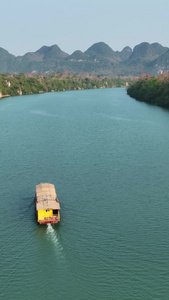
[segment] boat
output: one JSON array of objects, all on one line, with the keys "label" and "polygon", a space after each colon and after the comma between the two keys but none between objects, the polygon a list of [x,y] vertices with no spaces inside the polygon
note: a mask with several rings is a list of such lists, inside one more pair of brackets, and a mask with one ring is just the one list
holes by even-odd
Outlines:
[{"label": "boat", "polygon": [[54,184],[48,183],[41,183],[37,185],[36,186],[35,198],[36,208],[37,221],[39,224],[58,223],[60,220],[60,204],[58,199],[57,196]]}]

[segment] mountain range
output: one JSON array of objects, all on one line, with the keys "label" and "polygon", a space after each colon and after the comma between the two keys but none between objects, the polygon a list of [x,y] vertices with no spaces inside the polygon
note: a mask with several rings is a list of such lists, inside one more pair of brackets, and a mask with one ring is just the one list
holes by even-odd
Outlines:
[{"label": "mountain range", "polygon": [[114,51],[110,46],[103,42],[99,42],[94,44],[84,52],[77,50],[70,55],[60,49],[57,45],[45,46],[34,52],[29,52],[22,56],[15,56],[9,53],[6,49],[0,48],[0,72],[3,73],[47,73],[46,74],[54,72],[67,72],[75,74],[84,73],[89,73],[98,76],[138,76],[143,73],[147,73],[153,75],[161,74],[161,73],[169,71],[169,48],[165,47],[158,43],[154,43],[150,44],[146,42],[141,43],[135,46],[133,50],[127,45],[122,51]]}]

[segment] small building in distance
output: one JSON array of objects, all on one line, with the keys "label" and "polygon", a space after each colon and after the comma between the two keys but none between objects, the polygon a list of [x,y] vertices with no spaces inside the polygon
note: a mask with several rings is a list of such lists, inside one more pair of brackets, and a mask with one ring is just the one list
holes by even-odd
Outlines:
[{"label": "small building in distance", "polygon": [[53,184],[47,183],[42,183],[38,185],[36,185],[36,191],[35,195],[36,207],[37,219],[38,223],[42,224],[53,223],[58,223],[60,220],[60,205],[57,196],[55,188]]}]

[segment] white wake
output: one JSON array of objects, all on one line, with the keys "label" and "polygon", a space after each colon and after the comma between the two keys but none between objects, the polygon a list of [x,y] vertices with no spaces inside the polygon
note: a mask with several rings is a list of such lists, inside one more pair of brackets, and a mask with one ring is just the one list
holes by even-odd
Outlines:
[{"label": "white wake", "polygon": [[51,224],[47,224],[46,235],[47,235],[47,239],[50,241],[52,241],[52,242],[58,250],[63,250],[63,248],[59,241],[57,234],[57,232],[56,232]]}]

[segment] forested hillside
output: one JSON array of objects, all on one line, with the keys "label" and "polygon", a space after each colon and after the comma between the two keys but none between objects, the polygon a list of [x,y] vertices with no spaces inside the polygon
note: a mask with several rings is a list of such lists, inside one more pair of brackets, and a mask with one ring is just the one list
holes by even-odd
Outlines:
[{"label": "forested hillside", "polygon": [[23,95],[39,93],[56,91],[77,90],[83,89],[104,88],[121,87],[132,81],[132,78],[125,78],[115,77],[111,78],[103,77],[98,77],[92,76],[88,74],[74,75],[66,73],[53,73],[53,74],[45,76],[42,74],[38,75],[26,74],[13,75],[0,74],[0,97],[19,95]]},{"label": "forested hillside", "polygon": [[130,84],[129,88],[127,90],[128,95],[140,101],[146,102],[152,104],[164,107],[169,107],[169,74],[165,74],[153,77],[149,75],[146,75],[142,76],[136,81]]}]

